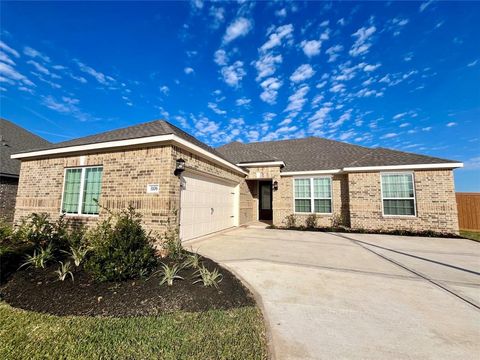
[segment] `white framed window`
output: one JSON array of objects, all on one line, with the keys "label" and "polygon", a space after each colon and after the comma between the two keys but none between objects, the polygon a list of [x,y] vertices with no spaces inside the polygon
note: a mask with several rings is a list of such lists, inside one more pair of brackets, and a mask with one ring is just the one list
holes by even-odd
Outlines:
[{"label": "white framed window", "polygon": [[329,176],[327,177],[295,178],[294,179],[294,213],[309,213],[332,214],[332,180]]},{"label": "white framed window", "polygon": [[98,215],[99,211],[98,201],[101,191],[101,186],[103,170],[103,167],[99,166],[95,166],[93,167],[87,167],[69,168],[65,169],[64,183],[62,201],[61,212],[66,214],[87,215]]},{"label": "white framed window", "polygon": [[382,206],[384,216],[416,216],[416,206],[414,184],[414,175],[410,172],[404,172],[400,173],[381,173]]}]

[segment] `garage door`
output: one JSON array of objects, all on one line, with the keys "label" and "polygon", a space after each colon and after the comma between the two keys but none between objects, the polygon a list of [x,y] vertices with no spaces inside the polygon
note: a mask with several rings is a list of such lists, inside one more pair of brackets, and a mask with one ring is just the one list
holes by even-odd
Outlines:
[{"label": "garage door", "polygon": [[183,241],[187,240],[225,229],[234,226],[235,220],[235,211],[234,207],[235,199],[235,185],[224,182],[208,177],[195,174],[184,174],[183,178],[181,196],[180,221],[180,236]]}]

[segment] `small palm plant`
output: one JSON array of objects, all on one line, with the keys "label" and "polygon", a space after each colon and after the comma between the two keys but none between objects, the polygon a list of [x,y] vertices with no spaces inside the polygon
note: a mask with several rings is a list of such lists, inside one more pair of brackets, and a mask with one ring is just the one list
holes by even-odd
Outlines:
[{"label": "small palm plant", "polygon": [[160,272],[162,276],[160,283],[161,286],[165,283],[169,286],[173,285],[174,280],[178,279],[182,279],[183,281],[183,277],[179,276],[178,274],[182,268],[177,265],[169,266],[165,264],[162,264],[162,268]]},{"label": "small palm plant", "polygon": [[187,255],[186,254],[186,258],[182,265],[183,267],[188,268],[194,269],[198,269],[200,265],[200,256],[196,253],[192,253]]},{"label": "small palm plant", "polygon": [[195,284],[201,282],[206,287],[214,286],[214,287],[218,288],[218,284],[222,281],[223,277],[224,276],[220,273],[219,273],[218,269],[214,269],[213,271],[210,271],[202,265],[196,272],[196,276],[198,279],[192,283]]},{"label": "small palm plant", "polygon": [[74,263],[76,267],[80,266],[86,255],[89,251],[90,249],[84,246],[81,245],[77,247],[73,246],[70,247],[70,251],[62,251],[67,254],[72,258]]},{"label": "small palm plant", "polygon": [[26,260],[19,268],[19,269],[25,266],[33,266],[36,268],[45,268],[47,262],[52,259],[53,255],[52,252],[53,249],[50,243],[46,248],[44,248],[40,247],[39,249],[35,249],[33,255],[28,255],[26,256]]},{"label": "small palm plant", "polygon": [[68,260],[66,263],[64,263],[60,261],[60,267],[54,272],[58,275],[58,279],[61,281],[64,281],[67,277],[69,274],[71,277],[72,281],[74,281],[74,277],[72,272],[71,271],[71,264]]}]

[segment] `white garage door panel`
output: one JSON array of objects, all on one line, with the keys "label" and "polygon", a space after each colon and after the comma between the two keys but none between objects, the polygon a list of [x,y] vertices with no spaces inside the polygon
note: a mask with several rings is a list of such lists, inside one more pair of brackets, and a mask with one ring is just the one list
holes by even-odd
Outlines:
[{"label": "white garage door panel", "polygon": [[195,174],[185,174],[183,177],[183,186],[181,194],[180,225],[180,235],[182,240],[187,240],[225,229],[234,226],[234,221],[235,211],[234,207],[235,193],[235,186],[206,177]]}]

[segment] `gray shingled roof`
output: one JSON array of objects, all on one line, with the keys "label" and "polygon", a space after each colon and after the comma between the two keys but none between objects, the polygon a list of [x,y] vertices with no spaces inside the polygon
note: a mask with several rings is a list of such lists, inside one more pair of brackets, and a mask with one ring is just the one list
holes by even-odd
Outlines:
[{"label": "gray shingled roof", "polygon": [[33,150],[43,150],[99,143],[111,141],[123,140],[127,140],[146,137],[162,135],[175,135],[196,145],[224,159],[224,156],[215,149],[198,140],[194,137],[177,127],[164,120],[156,120],[149,122],[135,125],[88,136],[53,144],[49,146],[42,147]]},{"label": "gray shingled roof", "polygon": [[[300,171],[323,170],[339,169],[347,167],[381,166],[422,164],[451,163],[455,161],[381,148],[369,148],[317,137],[310,137],[301,139],[250,143],[244,144],[236,142],[225,145],[216,149],[222,153],[232,162],[236,163],[240,162],[269,161],[268,156],[285,162],[285,166],[281,171]],[[261,159],[254,158],[256,150],[264,154]]]},{"label": "gray shingled roof", "polygon": [[13,154],[31,149],[46,146],[50,144],[48,141],[7,120],[0,118],[0,174],[7,175],[18,176],[20,171],[20,161],[9,157]]}]

